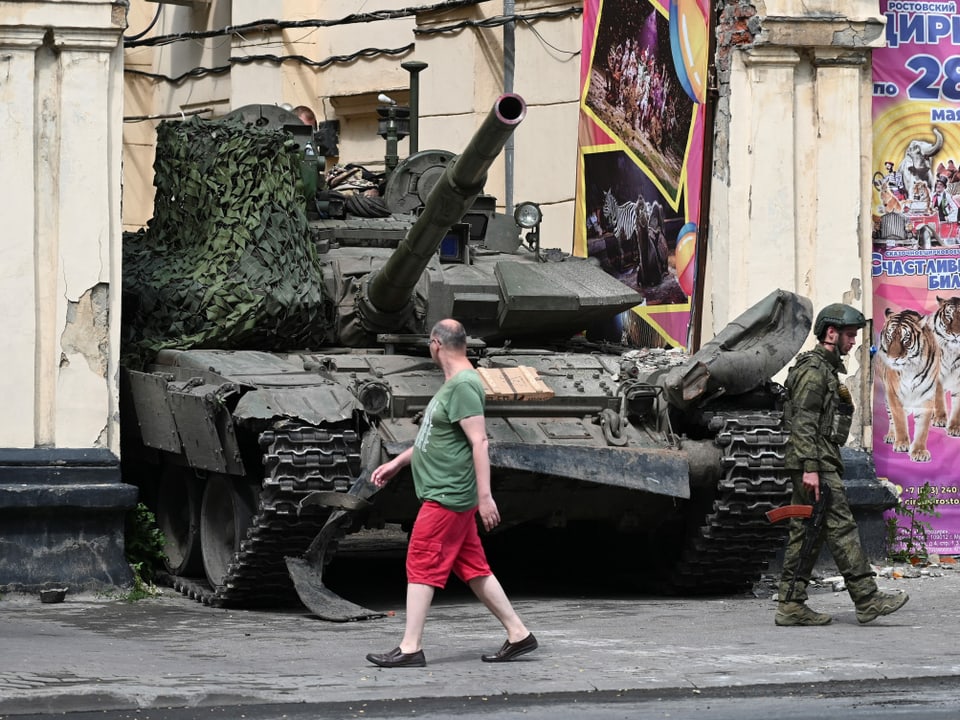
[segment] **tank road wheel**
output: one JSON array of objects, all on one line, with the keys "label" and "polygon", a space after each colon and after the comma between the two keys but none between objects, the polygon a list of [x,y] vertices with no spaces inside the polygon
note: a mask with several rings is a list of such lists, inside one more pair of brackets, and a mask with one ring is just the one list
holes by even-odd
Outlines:
[{"label": "tank road wheel", "polygon": [[220,474],[210,474],[203,495],[200,528],[203,565],[208,581],[215,589],[222,585],[229,567],[233,563],[247,532],[254,514],[253,504],[245,485],[241,482]]},{"label": "tank road wheel", "polygon": [[200,510],[202,494],[202,483],[189,469],[168,464],[163,469],[157,495],[157,509],[156,516],[158,527],[164,534],[165,565],[168,572],[177,576],[194,577],[202,574],[202,560],[200,536]]}]

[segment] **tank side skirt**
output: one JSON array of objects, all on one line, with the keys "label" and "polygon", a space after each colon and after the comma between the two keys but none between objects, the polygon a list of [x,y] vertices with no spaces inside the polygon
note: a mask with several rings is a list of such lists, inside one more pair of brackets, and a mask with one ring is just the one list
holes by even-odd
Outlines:
[{"label": "tank side skirt", "polygon": [[689,498],[689,470],[686,458],[676,450],[659,448],[630,449],[607,447],[600,448],[569,445],[554,445],[511,443],[493,443],[490,447],[491,465],[497,469],[515,470],[563,478],[681,498]]}]

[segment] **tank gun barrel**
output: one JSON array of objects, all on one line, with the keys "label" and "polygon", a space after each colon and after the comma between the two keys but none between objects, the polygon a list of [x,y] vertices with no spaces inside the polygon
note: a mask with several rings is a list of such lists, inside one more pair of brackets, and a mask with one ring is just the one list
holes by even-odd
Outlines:
[{"label": "tank gun barrel", "polygon": [[500,96],[464,151],[452,161],[431,190],[420,216],[384,266],[369,279],[361,310],[369,325],[376,326],[375,318],[391,316],[401,312],[407,307],[419,278],[451,227],[462,219],[483,189],[487,172],[525,115],[527,105],[519,95],[508,93]]}]

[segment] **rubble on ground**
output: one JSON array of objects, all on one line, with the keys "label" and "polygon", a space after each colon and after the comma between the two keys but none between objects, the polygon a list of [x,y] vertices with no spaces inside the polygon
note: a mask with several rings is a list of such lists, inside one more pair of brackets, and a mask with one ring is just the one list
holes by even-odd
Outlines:
[{"label": "rubble on ground", "polygon": [[[955,574],[958,569],[958,556],[930,554],[925,560],[915,557],[909,562],[896,562],[888,564],[872,564],[876,577],[895,581],[942,577]],[[812,594],[827,592],[837,593],[846,591],[845,579],[833,568],[816,568],[807,590]],[[758,598],[769,598],[775,602],[778,601],[778,588],[780,579],[778,574],[765,574],[754,586],[751,594]]]}]

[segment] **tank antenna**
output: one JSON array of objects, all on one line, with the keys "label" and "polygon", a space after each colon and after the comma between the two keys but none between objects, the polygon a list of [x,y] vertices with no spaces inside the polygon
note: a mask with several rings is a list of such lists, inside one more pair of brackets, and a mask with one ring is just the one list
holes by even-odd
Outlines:
[{"label": "tank antenna", "polygon": [[401,64],[401,67],[409,72],[410,76],[410,116],[409,139],[409,155],[412,155],[418,151],[419,92],[419,73],[428,67],[427,63],[420,61],[408,61]]}]

